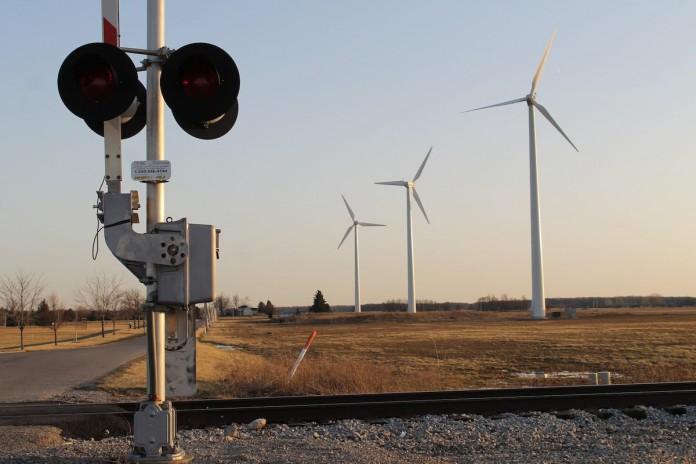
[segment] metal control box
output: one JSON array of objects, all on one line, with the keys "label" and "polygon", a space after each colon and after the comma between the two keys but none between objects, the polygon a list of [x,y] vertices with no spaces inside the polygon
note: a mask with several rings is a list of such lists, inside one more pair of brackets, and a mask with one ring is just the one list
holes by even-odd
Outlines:
[{"label": "metal control box", "polygon": [[[165,236],[161,243],[162,255],[183,257],[178,247],[175,237],[179,236],[183,237],[188,245],[187,258],[184,262],[177,266],[170,266],[162,265],[158,266],[158,300],[160,304],[186,307],[190,304],[212,302],[215,297],[217,236],[215,227],[211,225],[191,224],[185,218],[177,221],[159,223],[156,229],[157,233]],[[166,236],[171,231],[171,237]]]},{"label": "metal control box", "polygon": [[190,254],[188,262],[189,268],[189,304],[212,302],[214,300],[216,289],[216,265],[217,235],[215,227],[211,225],[195,224],[189,224],[188,231],[190,250]]}]

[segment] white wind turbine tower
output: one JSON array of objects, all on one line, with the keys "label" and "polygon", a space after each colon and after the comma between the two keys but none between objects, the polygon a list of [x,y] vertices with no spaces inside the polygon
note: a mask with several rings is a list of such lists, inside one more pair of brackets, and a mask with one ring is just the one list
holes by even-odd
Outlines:
[{"label": "white wind turbine tower", "polygon": [[466,112],[507,105],[522,102],[526,102],[528,106],[529,126],[530,174],[531,239],[532,271],[532,319],[542,319],[546,317],[544,286],[540,220],[537,163],[536,140],[534,111],[535,107],[561,134],[577,152],[577,148],[554,120],[549,113],[536,99],[536,91],[552,44],[555,36],[555,31],[549,42],[532,82],[531,91],[527,96],[513,100],[470,110]]},{"label": "white wind turbine tower", "polygon": [[419,178],[430,155],[432,148],[431,147],[412,181],[399,181],[377,182],[375,184],[401,186],[406,187],[407,223],[407,251],[408,261],[407,265],[408,279],[408,313],[416,313],[416,308],[414,273],[413,250],[412,230],[411,193],[429,224],[429,220],[417,192],[415,188],[415,181]]},{"label": "white wind turbine tower", "polygon": [[355,251],[355,312],[357,313],[361,312],[360,291],[359,266],[358,228],[358,226],[386,226],[382,224],[366,223],[357,221],[353,212],[344,196],[342,195],[343,200],[347,208],[353,223],[347,230],[337,249],[341,247],[342,243],[346,240],[351,231],[354,231]]}]

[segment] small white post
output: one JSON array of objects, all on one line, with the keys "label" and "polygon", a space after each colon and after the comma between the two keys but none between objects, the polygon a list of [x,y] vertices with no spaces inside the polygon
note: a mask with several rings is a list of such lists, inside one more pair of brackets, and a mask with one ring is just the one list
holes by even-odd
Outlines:
[{"label": "small white post", "polygon": [[600,385],[607,385],[611,384],[611,373],[607,371],[603,371],[605,372],[601,372],[597,373],[598,379]]}]

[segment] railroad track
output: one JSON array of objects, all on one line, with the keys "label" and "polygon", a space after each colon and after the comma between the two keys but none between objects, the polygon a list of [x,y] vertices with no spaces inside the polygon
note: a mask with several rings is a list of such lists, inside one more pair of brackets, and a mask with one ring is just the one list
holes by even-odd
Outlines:
[{"label": "railroad track", "polygon": [[[219,426],[232,423],[245,423],[260,417],[276,423],[327,422],[334,420],[352,418],[370,420],[389,417],[407,417],[430,414],[471,414],[492,415],[505,412],[520,413],[531,411],[562,411],[572,409],[594,410],[611,408],[624,409],[638,405],[660,407],[679,405],[696,405],[696,382],[667,383],[501,389],[317,396],[174,401],[179,427]],[[78,436],[102,437],[107,428],[110,435],[130,433],[133,416],[139,402],[106,404],[62,404],[58,403],[26,404],[21,403],[0,405],[0,425],[56,425]]]}]

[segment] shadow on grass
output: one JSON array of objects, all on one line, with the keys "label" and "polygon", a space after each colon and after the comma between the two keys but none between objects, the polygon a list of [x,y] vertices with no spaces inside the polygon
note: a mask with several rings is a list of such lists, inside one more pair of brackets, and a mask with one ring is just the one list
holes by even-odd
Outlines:
[{"label": "shadow on grass", "polygon": [[[102,332],[99,331],[94,333],[78,336],[76,341],[74,336],[69,338],[59,339],[55,349],[60,349],[62,345],[80,343],[78,342],[102,337]],[[126,340],[132,338],[145,335],[145,332],[134,333],[128,336],[115,339],[109,340],[109,335],[115,335],[111,329],[105,332],[103,343],[95,344],[83,347],[85,348],[108,344]],[[55,341],[47,341],[49,342],[31,343],[24,343],[24,352],[29,348],[55,345]],[[0,348],[0,353],[22,351],[20,345],[16,345],[3,348]],[[119,332],[124,329],[117,329],[116,332]]]}]

